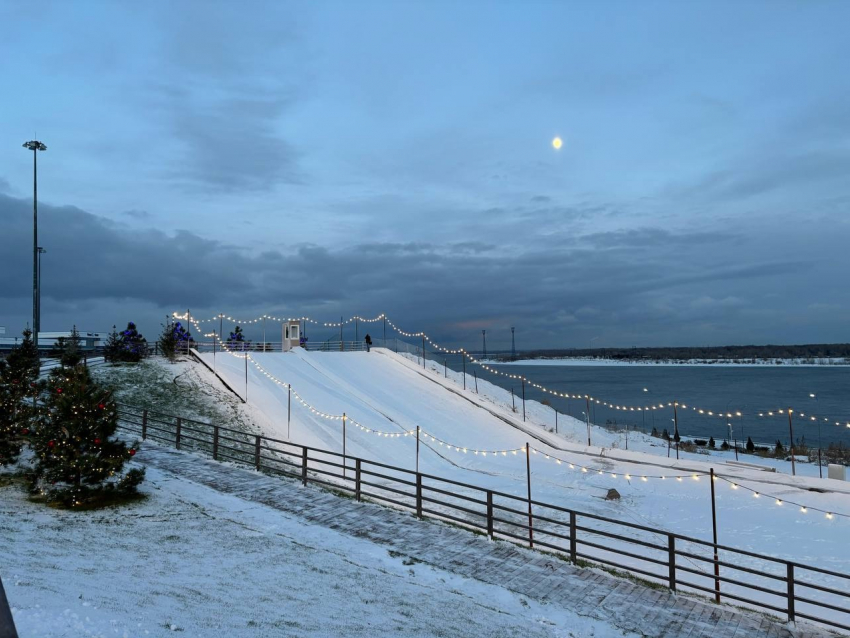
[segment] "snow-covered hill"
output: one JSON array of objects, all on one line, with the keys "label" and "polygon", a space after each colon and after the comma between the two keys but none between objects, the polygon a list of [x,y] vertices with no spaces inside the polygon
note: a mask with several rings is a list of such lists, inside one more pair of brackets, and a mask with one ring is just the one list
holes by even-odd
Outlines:
[{"label": "snow-covered hill", "polygon": [[[468,450],[463,454],[424,437],[419,469],[426,472],[522,496],[526,489],[525,457],[521,454],[474,454],[472,450],[515,450],[530,442],[540,453],[531,456],[533,498],[703,539],[711,540],[711,508],[709,480],[690,478],[689,473],[714,469],[722,476],[759,492],[761,499],[745,489],[732,489],[727,481],[717,481],[719,542],[759,553],[792,559],[850,573],[850,554],[845,549],[850,520],[816,511],[850,513],[850,488],[847,483],[730,467],[720,458],[684,454],[681,461],[666,458],[667,450],[657,439],[639,435],[631,439],[630,451],[611,447],[623,443],[622,435],[594,427],[593,442],[607,447],[586,447],[586,424],[568,417],[560,417],[558,434],[548,431],[555,425],[549,407],[528,402],[528,422],[511,410],[509,393],[479,379],[480,395],[473,392],[471,377],[464,392],[459,375],[433,365],[426,371],[413,360],[379,348],[370,353],[323,353],[298,350],[288,353],[253,354],[248,369],[249,410],[261,414],[266,435],[287,439],[287,390],[271,380],[269,375],[287,383],[318,410],[333,414],[345,414],[369,428],[391,432],[410,431],[418,427],[437,438]],[[348,425],[347,453],[413,469],[415,463],[414,437],[385,438]],[[341,451],[341,421],[322,418],[293,399],[291,437],[294,442]],[[218,352],[215,369],[236,389],[245,388],[245,360]],[[617,502],[600,498],[613,486],[623,497]],[[578,464],[606,470],[604,474],[579,471]],[[546,453],[563,459],[561,465],[544,457]],[[206,361],[213,365],[213,354],[203,354]],[[808,506],[806,514],[791,502]],[[643,475],[671,478],[642,480]],[[577,464],[571,471],[567,462]]]}]

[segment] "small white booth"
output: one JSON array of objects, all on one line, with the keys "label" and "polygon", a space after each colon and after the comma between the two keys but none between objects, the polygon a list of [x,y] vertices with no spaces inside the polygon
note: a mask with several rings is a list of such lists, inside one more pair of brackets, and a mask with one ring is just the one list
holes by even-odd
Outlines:
[{"label": "small white booth", "polygon": [[300,346],[300,321],[296,320],[291,320],[283,323],[282,330],[282,351],[289,351],[293,348]]}]

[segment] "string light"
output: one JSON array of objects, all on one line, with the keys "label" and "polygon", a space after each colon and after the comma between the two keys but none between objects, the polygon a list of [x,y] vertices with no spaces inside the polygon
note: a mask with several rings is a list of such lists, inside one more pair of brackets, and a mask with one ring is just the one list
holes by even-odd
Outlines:
[{"label": "string light", "polygon": [[[787,503],[799,508],[801,513],[806,514],[811,510],[823,513],[827,519],[832,520],[835,515],[847,518],[850,518],[850,514],[836,513],[807,505],[786,499],[768,495],[763,495],[769,498],[772,498],[776,506],[781,506]],[[728,482],[733,490],[743,489],[751,492],[754,498],[761,498],[762,494],[755,490],[746,486],[720,476],[715,475],[716,478]]]},{"label": "string light", "polygon": [[[354,322],[373,323],[385,320],[398,334],[410,338],[424,338],[432,348],[446,354],[457,354],[462,355],[491,374],[523,382],[534,388],[552,396],[569,399],[585,399],[597,405],[618,411],[646,412],[672,408],[689,409],[697,414],[722,419],[741,417],[744,413],[740,410],[711,410],[701,407],[675,401],[669,401],[646,405],[625,405],[584,394],[557,391],[537,383],[522,375],[499,371],[477,359],[462,348],[454,349],[447,348],[432,340],[424,331],[414,332],[405,331],[396,324],[384,313],[371,318],[354,315],[340,322],[322,322],[309,317],[285,318],[265,314],[253,319],[240,320],[221,313],[208,319],[196,319],[187,313],[181,314],[173,312],[174,318],[188,320],[197,323],[211,322],[223,319],[245,324],[257,323],[267,319],[280,322],[289,321],[302,321],[320,326],[337,328]],[[850,429],[850,421],[844,423],[834,420],[836,426],[844,425]],[[766,412],[771,417],[775,413],[784,414],[783,409]],[[820,417],[809,416],[810,420],[815,421]],[[806,417],[801,411],[797,416]],[[823,421],[829,423],[830,419],[824,418]],[[763,412],[758,416],[764,416]]]},{"label": "string light", "polygon": [[[289,390],[298,401],[313,414],[329,420],[339,421],[345,419],[363,432],[385,438],[404,438],[417,436],[417,430],[413,429],[391,432],[368,427],[352,418],[344,415],[335,415],[324,412],[309,403],[294,390],[290,384],[279,379],[267,371],[248,352],[243,355],[232,352],[214,332],[204,336],[210,336],[216,340],[225,352],[237,358],[250,361],[261,373],[276,384]],[[443,440],[420,428],[418,434],[422,441],[436,443],[440,446],[461,454],[471,454],[486,457],[504,457],[526,452],[526,447],[499,450],[465,447]],[[528,451],[536,455],[540,454],[547,460],[553,461],[560,465],[566,465],[572,470],[579,470],[582,474],[595,470],[599,476],[605,474],[603,470],[568,461],[548,452],[529,447]],[[810,509],[824,513],[827,519],[832,520],[836,515],[850,519],[849,514],[837,513],[808,506],[791,501],[787,502],[800,508],[801,513],[806,514]],[[761,494],[757,491],[715,474],[714,480],[726,480],[734,491],[741,488],[752,492],[754,498],[760,498]],[[641,481],[646,483],[651,478],[663,480],[674,478],[679,482],[683,482],[683,475],[640,475]],[[779,409],[774,411],[768,411],[767,415],[794,413],[792,409]],[[772,497],[777,506],[782,506],[785,501],[777,497]],[[178,317],[192,321],[200,333],[200,327],[194,318]],[[688,475],[697,482],[700,478],[700,473],[692,473]],[[631,481],[632,476],[629,472],[623,476],[627,481]],[[674,405],[685,408],[685,405],[673,402],[666,405]],[[618,474],[611,472],[611,478],[616,479]],[[383,315],[371,321],[383,319]],[[464,354],[469,356],[464,350],[458,350]],[[665,407],[663,403],[658,407]],[[591,396],[586,398],[594,400]],[[803,417],[803,413],[798,414]]]}]

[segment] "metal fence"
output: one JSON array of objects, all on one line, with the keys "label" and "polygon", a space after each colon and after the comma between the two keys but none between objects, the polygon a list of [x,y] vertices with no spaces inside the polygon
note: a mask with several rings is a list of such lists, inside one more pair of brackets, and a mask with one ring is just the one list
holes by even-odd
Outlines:
[{"label": "metal fence", "polygon": [[703,540],[531,499],[531,481],[527,498],[333,451],[311,447],[123,404],[119,406],[120,428],[136,435],[182,449],[189,449],[210,455],[214,459],[247,465],[263,472],[285,476],[352,494],[357,501],[365,499],[413,511],[418,516],[448,521],[495,538],[519,543],[555,554],[575,564],[599,566],[678,591],[709,595],[718,603],[724,600],[761,611],[786,616],[790,622],[800,617],[850,632],[850,575]]}]

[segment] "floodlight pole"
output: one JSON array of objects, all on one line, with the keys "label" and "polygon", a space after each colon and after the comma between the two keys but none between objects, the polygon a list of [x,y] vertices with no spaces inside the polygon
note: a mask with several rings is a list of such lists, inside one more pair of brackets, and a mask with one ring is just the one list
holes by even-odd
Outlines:
[{"label": "floodlight pole", "polygon": [[39,259],[38,236],[37,213],[37,151],[46,151],[47,147],[42,142],[35,140],[31,140],[22,145],[25,149],[33,151],[33,184],[34,188],[33,201],[33,318],[32,337],[37,353],[39,342],[39,298],[40,294],[38,277],[39,273],[38,263]]},{"label": "floodlight pole", "polygon": [[38,295],[37,302],[37,322],[36,320],[37,331],[40,332],[41,325],[40,322],[41,315],[40,311],[41,283],[41,255],[47,252],[43,247],[37,247],[38,256],[37,273],[38,271],[37,284]]}]

